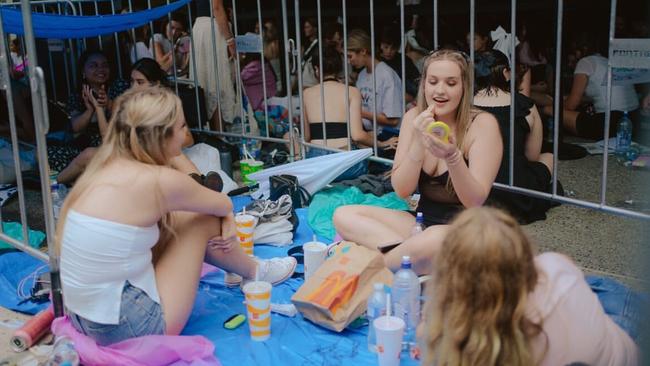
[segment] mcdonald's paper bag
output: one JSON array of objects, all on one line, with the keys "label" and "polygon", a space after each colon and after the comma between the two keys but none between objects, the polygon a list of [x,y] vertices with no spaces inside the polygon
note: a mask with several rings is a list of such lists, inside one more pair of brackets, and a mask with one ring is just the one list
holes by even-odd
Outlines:
[{"label": "mcdonald's paper bag", "polygon": [[368,299],[372,293],[374,283],[380,282],[391,285],[393,273],[385,266],[382,254],[378,251],[369,249],[352,242],[343,241],[334,248],[327,259],[318,269],[298,290],[291,299],[294,304],[304,317],[326,328],[339,332],[364,312],[366,308]]}]

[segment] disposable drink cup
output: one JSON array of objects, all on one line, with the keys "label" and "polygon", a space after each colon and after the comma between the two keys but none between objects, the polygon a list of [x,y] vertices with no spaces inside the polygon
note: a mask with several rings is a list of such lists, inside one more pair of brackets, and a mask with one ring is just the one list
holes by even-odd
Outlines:
[{"label": "disposable drink cup", "polygon": [[255,227],[255,219],[252,215],[244,214],[239,214],[235,216],[236,230],[238,240],[245,253],[249,255],[249,256],[253,256],[253,235]]},{"label": "disposable drink cup", "polygon": [[374,320],[373,324],[376,333],[378,362],[379,366],[398,366],[400,363],[400,355],[402,348],[402,340],[405,328],[405,322],[400,318],[393,316],[382,316]]},{"label": "disposable drink cup", "polygon": [[240,160],[240,166],[242,179],[245,184],[251,184],[256,182],[248,178],[248,175],[257,172],[262,171],[264,162],[251,159]]},{"label": "disposable drink cup", "polygon": [[262,281],[252,281],[243,286],[243,290],[246,300],[247,314],[251,338],[253,341],[265,341],[270,337],[271,327],[270,329],[271,319],[270,304],[272,284]]},{"label": "disposable drink cup", "polygon": [[305,280],[311,277],[327,258],[327,245],[321,242],[308,242],[303,245],[304,259],[304,272]]}]

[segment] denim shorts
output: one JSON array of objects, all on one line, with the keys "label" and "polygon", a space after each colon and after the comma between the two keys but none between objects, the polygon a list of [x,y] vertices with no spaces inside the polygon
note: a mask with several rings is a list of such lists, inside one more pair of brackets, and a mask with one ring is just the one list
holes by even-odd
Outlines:
[{"label": "denim shorts", "polygon": [[127,281],[122,292],[120,311],[119,324],[101,324],[88,320],[68,311],[68,315],[74,328],[78,331],[94,339],[98,345],[104,346],[119,342],[128,339],[148,335],[165,335],[165,323],[162,310],[161,305],[153,300],[142,290],[132,285]]}]

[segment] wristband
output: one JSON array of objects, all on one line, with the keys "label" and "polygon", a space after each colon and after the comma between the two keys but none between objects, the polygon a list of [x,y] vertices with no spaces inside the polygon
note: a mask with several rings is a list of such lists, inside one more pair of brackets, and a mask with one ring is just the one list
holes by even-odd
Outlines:
[{"label": "wristband", "polygon": [[226,40],[226,44],[233,44],[235,41],[234,37],[231,37]]}]

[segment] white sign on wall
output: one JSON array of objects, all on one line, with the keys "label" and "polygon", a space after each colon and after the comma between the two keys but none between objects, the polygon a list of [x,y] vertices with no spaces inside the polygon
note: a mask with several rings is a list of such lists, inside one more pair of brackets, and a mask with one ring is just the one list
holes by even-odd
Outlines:
[{"label": "white sign on wall", "polygon": [[611,44],[612,51],[611,66],[621,68],[631,68],[650,69],[650,39],[614,39]]}]

